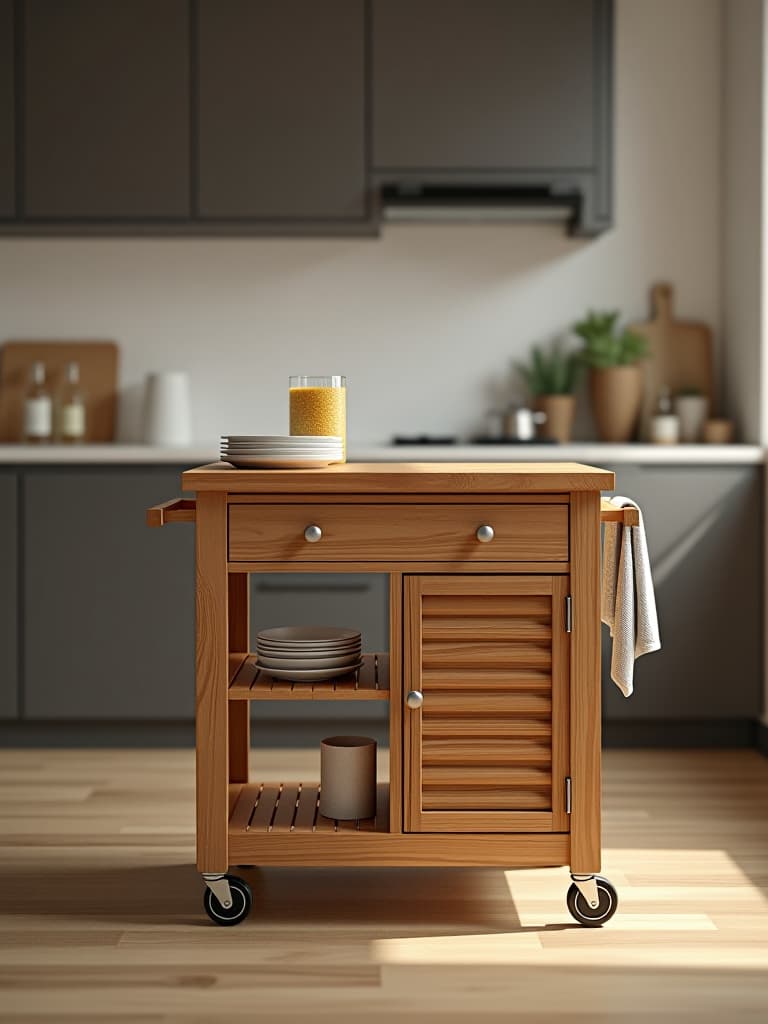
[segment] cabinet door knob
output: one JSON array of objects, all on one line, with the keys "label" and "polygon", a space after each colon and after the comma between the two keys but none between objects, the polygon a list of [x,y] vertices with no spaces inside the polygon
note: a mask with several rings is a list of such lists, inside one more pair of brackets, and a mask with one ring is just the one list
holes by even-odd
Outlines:
[{"label": "cabinet door knob", "polygon": [[488,524],[481,524],[476,531],[476,537],[479,542],[486,543],[491,541],[495,536],[493,527]]},{"label": "cabinet door knob", "polygon": [[319,541],[322,536],[322,529],[317,524],[309,524],[304,531],[304,537],[307,542],[313,543]]},{"label": "cabinet door knob", "polygon": [[417,690],[413,690],[408,693],[406,699],[406,703],[409,708],[414,710],[420,708],[423,703],[423,694]]}]

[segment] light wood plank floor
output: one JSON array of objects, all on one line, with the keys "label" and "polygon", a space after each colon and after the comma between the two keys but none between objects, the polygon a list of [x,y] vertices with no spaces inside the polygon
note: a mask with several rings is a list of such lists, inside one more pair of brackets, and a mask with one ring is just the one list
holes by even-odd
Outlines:
[{"label": "light wood plank floor", "polygon": [[[567,870],[313,869],[242,871],[254,887],[255,909],[249,920],[233,930],[212,926],[202,912],[202,885],[193,867],[193,753],[186,751],[5,751],[0,755],[0,1020],[19,1022],[127,1022],[324,1021],[523,1022],[679,1022],[707,1024],[768,1020],[768,762],[754,752],[607,752],[604,765],[604,873],[619,888],[620,910],[604,930],[588,930],[574,925],[565,908]],[[317,777],[315,754],[285,751],[255,758],[255,778]]]}]

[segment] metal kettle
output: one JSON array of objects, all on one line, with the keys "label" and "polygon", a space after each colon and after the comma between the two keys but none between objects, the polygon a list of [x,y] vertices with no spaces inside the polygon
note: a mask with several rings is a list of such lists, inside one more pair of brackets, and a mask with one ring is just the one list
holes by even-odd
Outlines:
[{"label": "metal kettle", "polygon": [[546,414],[541,411],[536,411],[524,406],[510,406],[505,415],[505,435],[508,439],[518,441],[531,441],[535,439],[537,425],[546,422]]}]

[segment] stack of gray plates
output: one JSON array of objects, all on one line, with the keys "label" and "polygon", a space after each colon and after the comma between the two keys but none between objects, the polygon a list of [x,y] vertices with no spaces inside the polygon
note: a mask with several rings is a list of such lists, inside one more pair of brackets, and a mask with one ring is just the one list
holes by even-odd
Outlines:
[{"label": "stack of gray plates", "polygon": [[343,442],[341,436],[257,435],[221,435],[220,458],[238,468],[321,468],[343,460]]},{"label": "stack of gray plates", "polygon": [[358,669],[362,664],[360,631],[335,627],[306,626],[284,626],[265,630],[257,634],[256,649],[258,665],[268,674],[279,679],[312,682],[337,677]]}]

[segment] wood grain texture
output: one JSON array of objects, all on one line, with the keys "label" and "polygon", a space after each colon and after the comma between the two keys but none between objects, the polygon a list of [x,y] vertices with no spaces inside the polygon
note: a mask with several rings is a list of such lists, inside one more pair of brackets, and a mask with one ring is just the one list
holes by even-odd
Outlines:
[{"label": "wood grain texture", "polygon": [[[363,505],[238,505],[229,507],[229,557],[230,561],[389,561],[417,558],[421,561],[461,560],[467,563],[502,561],[568,561],[568,505],[518,505],[507,507],[469,504],[446,507],[411,505],[399,506],[395,515],[391,506]],[[493,540],[485,544],[475,538],[478,526],[490,523],[496,533]],[[304,537],[305,528],[311,524],[318,525],[323,532],[320,540],[309,544]]]},{"label": "wood grain texture", "polygon": [[[235,574],[230,573],[227,578],[228,600],[228,656],[235,654],[239,657],[241,653],[250,649],[250,583],[248,574]],[[229,782],[248,783],[248,763],[250,744],[250,709],[247,703],[239,703],[228,705],[228,738]]]},{"label": "wood grain texture", "polygon": [[[415,559],[392,561],[351,561],[342,563],[329,561],[308,562],[299,560],[283,562],[267,561],[258,562],[250,561],[229,562],[228,569],[234,572],[273,573],[278,566],[281,573],[332,572],[371,573],[394,572],[457,574],[467,571],[467,563],[461,560],[425,561]],[[511,574],[568,574],[569,562],[514,562],[504,561],[494,562],[486,561],[472,566],[469,575],[480,572],[484,574],[504,576]]]},{"label": "wood grain texture", "polygon": [[206,872],[225,872],[229,863],[227,848],[227,824],[229,768],[228,747],[228,581],[226,565],[227,526],[226,521],[226,502],[223,494],[206,494],[198,496],[196,528],[196,652],[197,858],[198,870]]},{"label": "wood grain texture", "polygon": [[161,527],[169,523],[182,522],[194,522],[196,503],[193,499],[174,498],[146,509],[146,525],[150,527]]},{"label": "wood grain texture", "polygon": [[267,669],[259,669],[257,655],[248,655],[239,661],[228,691],[229,700],[236,702],[255,700],[314,700],[388,700],[390,696],[390,656],[386,653],[368,653],[363,655],[363,664],[359,670],[326,681],[306,682],[274,679]]},{"label": "wood grain texture", "polygon": [[600,506],[600,516],[601,522],[618,522],[628,526],[637,526],[640,522],[640,510],[632,507],[621,508],[613,504],[607,499],[601,499]]},{"label": "wood grain texture", "polygon": [[389,806],[390,810],[389,831],[397,835],[403,831],[404,769],[404,738],[403,734],[404,684],[403,666],[404,652],[403,634],[404,626],[404,578],[401,572],[393,572],[389,578],[389,642],[390,646],[389,667],[390,715],[389,719],[390,767]]},{"label": "wood grain texture", "polygon": [[473,500],[476,493],[549,493],[613,489],[615,478],[612,472],[572,462],[472,463],[358,463],[350,462],[317,470],[238,470],[225,463],[214,463],[188,470],[182,476],[182,489],[190,491],[216,490],[229,493],[278,494],[376,494],[381,492],[403,496],[414,494],[465,494]]},{"label": "wood grain texture", "polygon": [[570,753],[572,784],[571,834],[572,838],[571,868],[574,873],[596,873],[600,871],[601,855],[601,726],[600,629],[600,494],[587,492],[571,494],[571,544],[574,555],[571,578],[571,591],[573,602],[573,626],[570,649],[571,664],[570,709]]},{"label": "wood grain texture", "polygon": [[[194,754],[192,750],[61,750],[2,749],[0,753],[0,865],[6,881],[0,913],[0,1020],[8,1024],[178,1024],[262,1021],[410,1022],[521,1022],[542,1024],[757,1024],[765,1018],[768,929],[766,854],[768,847],[768,760],[751,750],[607,750],[604,759],[604,873],[619,890],[619,912],[603,929],[580,929],[565,910],[568,868],[504,870],[504,836],[455,837],[449,850],[430,835],[408,837],[425,866],[322,868],[233,870],[254,888],[254,907],[250,919],[235,929],[215,928],[202,913],[202,883],[194,869]],[[253,751],[252,777],[266,780],[299,779],[316,769],[315,750]],[[438,864],[443,854],[470,855],[498,856],[498,867],[450,869]],[[302,843],[311,836],[265,835],[263,845]],[[318,839],[323,857],[345,836],[326,834]]]},{"label": "wood grain texture", "polygon": [[[409,827],[411,831],[448,832],[539,830],[567,831],[569,822],[563,811],[564,766],[568,765],[567,724],[562,723],[569,693],[564,620],[565,577],[411,576],[409,580],[407,627],[408,667],[412,687],[424,693],[422,708],[407,712],[410,720],[407,776],[409,780]],[[529,744],[536,739],[537,765],[519,767],[507,757],[497,765],[481,753],[487,743],[494,754],[508,743],[522,740]],[[439,765],[429,762],[437,749],[441,754]],[[495,685],[486,691],[483,679],[493,678]],[[473,748],[469,763],[461,759],[468,748]],[[451,672],[446,689],[442,673]],[[555,761],[554,744],[562,746]]]}]

